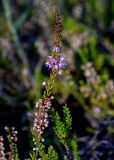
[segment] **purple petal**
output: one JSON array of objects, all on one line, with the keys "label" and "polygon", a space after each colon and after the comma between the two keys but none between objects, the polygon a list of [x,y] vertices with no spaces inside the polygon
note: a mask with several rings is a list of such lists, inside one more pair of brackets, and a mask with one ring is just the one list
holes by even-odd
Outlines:
[{"label": "purple petal", "polygon": [[59,64],[59,68],[65,68],[66,64],[67,63],[61,62]]},{"label": "purple petal", "polygon": [[45,64],[47,67],[52,68],[52,65],[48,60]]},{"label": "purple petal", "polygon": [[53,59],[53,56],[48,56],[49,59]]},{"label": "purple petal", "polygon": [[64,59],[64,55],[60,55],[60,61],[63,61]]},{"label": "purple petal", "polygon": [[60,52],[60,48],[58,46],[54,46],[53,51],[54,52],[60,53],[58,52]]},{"label": "purple petal", "polygon": [[57,65],[55,65],[54,68],[57,69],[60,67]]}]

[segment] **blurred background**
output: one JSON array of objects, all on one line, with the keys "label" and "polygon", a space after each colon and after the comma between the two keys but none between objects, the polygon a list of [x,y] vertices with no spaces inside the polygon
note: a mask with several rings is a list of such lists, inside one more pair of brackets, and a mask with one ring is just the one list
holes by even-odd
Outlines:
[{"label": "blurred background", "polygon": [[[79,148],[82,159],[86,160],[97,160],[101,159],[105,160],[113,160],[114,154],[114,128],[114,81],[113,83],[114,73],[114,0],[1,0],[0,3],[0,134],[5,136],[4,127],[7,126],[11,127],[14,126],[18,131],[18,146],[21,159],[27,158],[29,155],[29,150],[31,149],[30,136],[30,129],[32,122],[32,117],[33,109],[37,100],[41,98],[43,89],[42,82],[48,80],[49,76],[49,71],[45,66],[46,57],[51,54],[52,49],[54,16],[56,6],[60,10],[62,25],[63,54],[65,55],[65,60],[67,64],[67,68],[64,72],[62,79],[58,79],[53,90],[53,94],[56,100],[53,102],[53,106],[61,113],[62,107],[63,104],[67,103],[73,117],[72,128],[72,134],[76,134],[79,139]],[[55,138],[49,129],[44,137]],[[52,143],[50,140],[45,143]]]}]

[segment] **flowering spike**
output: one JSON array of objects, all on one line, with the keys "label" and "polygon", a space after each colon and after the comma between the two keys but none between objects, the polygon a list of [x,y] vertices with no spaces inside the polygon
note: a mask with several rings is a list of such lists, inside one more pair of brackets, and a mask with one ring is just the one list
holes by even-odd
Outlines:
[{"label": "flowering spike", "polygon": [[60,14],[58,9],[56,9],[56,11],[55,15],[56,15],[55,19],[55,23],[54,28],[55,38],[54,43],[53,41],[54,46],[61,48],[61,32],[62,28],[61,21]]},{"label": "flowering spike", "polygon": [[[43,83],[45,86],[44,94],[43,95],[41,99],[37,102],[36,101],[36,106],[34,118],[33,129],[33,136],[34,146],[33,151],[34,151],[38,152],[41,157],[44,157],[45,155],[45,153],[43,149],[44,145],[41,145],[44,140],[42,137],[42,134],[45,128],[48,127],[49,119],[48,112],[51,106],[51,101],[53,98],[53,97],[49,95],[51,95],[55,80],[57,76],[62,74],[62,69],[65,68],[66,64],[64,61],[64,55],[61,54],[62,43],[61,42],[61,20],[59,15],[59,11],[57,9],[56,11],[56,15],[54,29],[55,36],[53,46],[52,54],[50,55],[46,61],[45,65],[50,69],[50,77],[48,81]],[[40,153],[41,152],[44,154],[40,155]],[[36,155],[37,158],[37,153],[35,153]]]},{"label": "flowering spike", "polygon": [[62,29],[61,25],[61,21],[60,14],[58,9],[56,9],[56,16],[55,21],[54,30],[55,34],[60,36],[61,34],[61,29]]},{"label": "flowering spike", "polygon": [[[48,58],[45,64],[48,68],[52,70],[52,74],[54,71],[54,76],[56,71],[56,76],[57,74],[61,75],[62,73],[62,69],[65,68],[66,65],[64,61],[64,57],[61,53],[62,44],[61,39],[61,21],[58,9],[56,9],[55,25],[54,26],[55,37],[53,45],[53,49],[52,54],[51,56],[48,56]],[[54,77],[55,79],[55,76]]]},{"label": "flowering spike", "polygon": [[4,160],[5,159],[5,155],[4,150],[5,150],[4,145],[4,141],[3,143],[4,140],[2,136],[0,136],[0,160]]},{"label": "flowering spike", "polygon": [[65,68],[66,65],[64,61],[62,60],[64,60],[64,56],[62,55],[60,55],[56,58],[55,58],[52,56],[48,56],[48,59],[45,64],[47,64],[45,65],[49,67],[49,69],[59,70],[58,71],[63,68]]}]

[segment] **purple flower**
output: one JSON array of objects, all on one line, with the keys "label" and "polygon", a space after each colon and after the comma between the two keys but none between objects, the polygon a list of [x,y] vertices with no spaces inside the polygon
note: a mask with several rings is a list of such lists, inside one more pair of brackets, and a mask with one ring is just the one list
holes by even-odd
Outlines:
[{"label": "purple flower", "polygon": [[56,45],[55,45],[53,49],[53,52],[55,52],[59,53],[61,51],[59,47]]},{"label": "purple flower", "polygon": [[66,64],[64,61],[64,56],[62,55],[60,55],[56,58],[55,58],[52,56],[48,56],[48,59],[45,64],[46,64],[47,67],[49,67],[49,69],[53,69],[51,68],[58,70],[58,72],[63,68],[65,68]]},{"label": "purple flower", "polygon": [[52,67],[56,68],[55,65],[56,67],[57,61],[53,56],[48,56],[48,59],[45,64],[46,64],[47,67],[49,67],[49,69],[54,68]]},{"label": "purple flower", "polygon": [[60,68],[65,68],[66,64],[64,61],[64,57],[65,56],[61,55],[59,57],[59,65],[58,63],[59,67]]}]

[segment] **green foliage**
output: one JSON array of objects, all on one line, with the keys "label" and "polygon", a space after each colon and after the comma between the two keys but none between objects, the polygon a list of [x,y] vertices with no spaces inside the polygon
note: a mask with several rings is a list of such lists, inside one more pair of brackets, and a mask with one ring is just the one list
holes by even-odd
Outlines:
[{"label": "green foliage", "polygon": [[54,123],[54,130],[61,143],[66,146],[66,142],[67,134],[64,122],[63,123],[60,119],[60,117],[58,113],[53,110],[55,109],[52,109],[51,113],[51,117]]},{"label": "green foliage", "polygon": [[77,139],[74,135],[70,140],[69,138],[69,142],[68,145],[69,143],[70,152],[73,157],[74,160],[80,160],[79,154],[78,150]]},{"label": "green foliage", "polygon": [[78,150],[77,139],[76,137],[72,137],[70,132],[71,130],[72,119],[69,108],[68,108],[66,104],[63,108],[63,122],[61,119],[58,113],[54,111],[56,110],[52,109],[51,108],[50,115],[51,117],[54,125],[54,129],[55,133],[57,136],[60,142],[65,146],[67,155],[69,157],[73,157],[74,160],[80,160]]},{"label": "green foliage", "polygon": [[77,27],[75,21],[70,17],[65,18],[65,21],[63,23],[63,27],[64,29],[68,29],[69,31],[69,28],[71,32],[76,32],[77,31]]},{"label": "green foliage", "polygon": [[48,160],[59,160],[58,155],[55,151],[53,147],[54,146],[50,146],[48,149]]},{"label": "green foliage", "polygon": [[[102,17],[104,12],[104,8],[100,6],[102,6],[103,5],[103,1],[102,0],[98,1],[100,0],[93,1],[95,0],[91,0],[87,3],[87,7],[89,11],[89,15],[88,16],[89,20],[94,20],[98,18],[98,17],[101,18],[101,21],[103,17]],[[95,12],[94,13],[94,14],[91,13]]]},{"label": "green foliage", "polygon": [[35,151],[37,152],[31,152],[30,155],[31,159],[34,160],[37,156],[42,158],[42,160],[58,160],[58,155],[54,149],[53,146],[48,147],[47,155],[45,151],[45,146],[43,144],[40,140],[41,139],[37,139],[37,141],[35,141],[36,146],[38,150]]},{"label": "green foliage", "polygon": [[[33,131],[33,137],[34,137],[35,141],[34,143],[35,143],[35,149],[36,149],[36,151],[35,154],[33,153],[33,155],[34,155],[32,158],[34,157],[35,159],[37,156],[39,156],[45,159],[45,160],[47,156],[45,152],[45,147],[44,144],[41,142],[41,139],[42,137],[38,137],[38,135],[35,134]],[[35,156],[35,157],[34,156]]]},{"label": "green foliage", "polygon": [[8,127],[4,128],[6,129],[7,137],[10,149],[11,154],[11,158],[14,160],[19,160],[17,148],[17,140],[15,142],[15,138],[18,139],[16,138],[18,137],[13,137],[16,135],[13,136],[11,132],[10,128],[6,128]]},{"label": "green foliage", "polygon": [[64,120],[65,127],[67,131],[68,134],[70,130],[71,130],[72,120],[72,119],[69,108],[68,108],[66,104],[63,108],[63,112]]},{"label": "green foliage", "polygon": [[64,119],[62,122],[61,119],[58,113],[53,109],[51,109],[51,117],[54,124],[54,130],[57,136],[60,140],[60,142],[64,144],[65,146],[66,144],[66,138],[68,138],[69,131],[71,130],[72,118],[68,107],[67,106],[66,104],[63,108],[63,113]]},{"label": "green foliage", "polygon": [[31,160],[34,160],[36,156],[34,152],[33,152],[29,154],[31,155],[30,156]]}]

